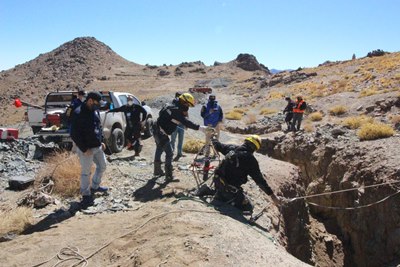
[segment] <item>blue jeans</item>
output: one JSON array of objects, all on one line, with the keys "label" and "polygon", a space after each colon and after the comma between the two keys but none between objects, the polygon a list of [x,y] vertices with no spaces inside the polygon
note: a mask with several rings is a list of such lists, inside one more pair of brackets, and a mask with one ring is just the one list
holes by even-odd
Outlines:
[{"label": "blue jeans", "polygon": [[168,165],[172,166],[173,151],[172,148],[171,143],[169,140],[163,145],[157,145],[156,148],[154,160],[154,162],[161,162],[161,156],[164,151],[165,151],[166,155],[165,159],[165,163],[166,167]]},{"label": "blue jeans", "polygon": [[[80,191],[81,195],[86,196],[91,196],[91,188],[96,189],[100,186],[101,180],[103,174],[106,169],[106,158],[101,146],[100,147],[92,148],[90,149],[93,154],[85,155],[78,147],[77,152],[79,158],[81,166],[81,180]],[[90,182],[91,167],[94,161],[96,169],[91,181],[91,185]]]},{"label": "blue jeans", "polygon": [[184,135],[184,130],[183,126],[178,126],[175,131],[171,134],[171,144],[173,152],[175,149],[175,143],[177,135],[178,137],[177,151],[177,155],[178,155],[182,156],[182,152]]}]

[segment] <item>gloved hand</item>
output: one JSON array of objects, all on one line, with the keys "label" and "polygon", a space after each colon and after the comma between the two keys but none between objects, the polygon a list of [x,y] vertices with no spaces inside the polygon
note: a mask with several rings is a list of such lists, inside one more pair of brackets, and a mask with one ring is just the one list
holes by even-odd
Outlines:
[{"label": "gloved hand", "polygon": [[200,126],[199,129],[199,131],[203,131],[201,132],[206,133],[208,127],[204,126]]}]

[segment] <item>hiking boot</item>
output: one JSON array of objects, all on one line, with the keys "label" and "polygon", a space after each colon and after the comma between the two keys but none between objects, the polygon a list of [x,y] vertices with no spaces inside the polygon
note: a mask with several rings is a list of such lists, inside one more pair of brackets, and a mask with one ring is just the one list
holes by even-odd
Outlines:
[{"label": "hiking boot", "polygon": [[165,165],[165,180],[166,182],[170,182],[174,179],[173,174],[173,169],[172,165]]},{"label": "hiking boot", "polygon": [[94,205],[94,201],[92,196],[83,196],[81,201],[80,203],[80,207],[81,209],[85,209],[89,207],[90,206]]},{"label": "hiking boot", "polygon": [[179,154],[173,159],[173,161],[177,161],[184,155],[179,155]]},{"label": "hiking boot", "polygon": [[95,189],[93,188],[91,188],[91,193],[93,194],[97,192],[103,193],[107,193],[109,189],[108,187],[103,186],[99,186],[99,187]]},{"label": "hiking boot", "polygon": [[161,162],[154,162],[154,171],[153,176],[164,176],[165,174],[161,167]]}]

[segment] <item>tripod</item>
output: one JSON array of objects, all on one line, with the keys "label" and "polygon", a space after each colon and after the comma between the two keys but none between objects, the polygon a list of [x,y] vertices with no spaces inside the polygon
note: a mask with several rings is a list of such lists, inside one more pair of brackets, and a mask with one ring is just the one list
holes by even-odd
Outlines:
[{"label": "tripod", "polygon": [[[219,154],[215,149],[211,142],[211,138],[206,138],[207,142],[199,151],[196,155],[192,163],[190,168],[194,176],[198,190],[204,184],[211,178],[213,177],[215,169],[220,163],[220,158]],[[214,129],[210,127],[206,130],[206,135],[212,136],[214,133]]]}]

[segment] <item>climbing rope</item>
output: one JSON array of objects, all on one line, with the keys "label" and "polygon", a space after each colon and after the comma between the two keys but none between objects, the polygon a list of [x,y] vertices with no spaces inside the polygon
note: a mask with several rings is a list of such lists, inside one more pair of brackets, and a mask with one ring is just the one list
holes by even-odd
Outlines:
[{"label": "climbing rope", "polygon": [[[377,184],[366,186],[362,186],[354,188],[339,190],[335,191],[316,194],[305,196],[290,198],[287,203],[302,199],[306,199],[314,197],[329,195],[335,194],[352,191],[369,188],[378,187],[380,186],[393,184],[400,183],[400,181],[394,181],[392,182],[388,182]],[[360,206],[352,207],[340,207],[326,206],[318,204],[314,202],[311,202],[306,200],[307,203],[313,206],[329,209],[342,210],[353,210],[370,207],[383,202],[396,195],[400,193],[400,191],[398,191],[394,193],[375,202],[368,204]]]}]

